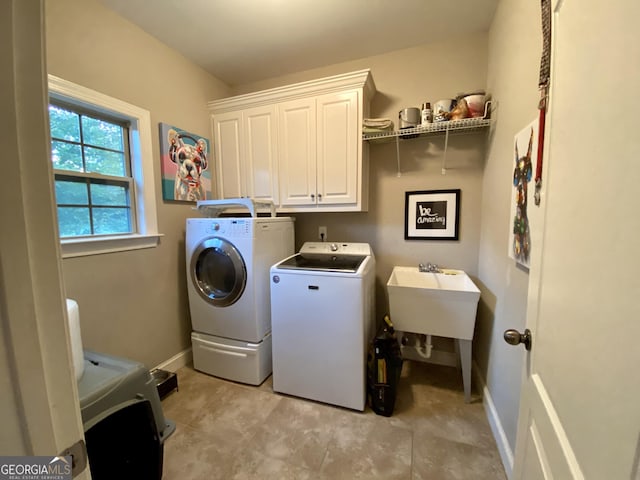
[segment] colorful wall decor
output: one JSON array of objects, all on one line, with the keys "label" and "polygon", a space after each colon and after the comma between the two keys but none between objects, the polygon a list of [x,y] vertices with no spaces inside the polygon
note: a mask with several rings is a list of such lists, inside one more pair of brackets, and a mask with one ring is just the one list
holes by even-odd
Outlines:
[{"label": "colorful wall decor", "polygon": [[203,137],[164,123],[160,123],[161,162],[163,199],[170,201],[180,201],[193,202],[212,198],[211,188],[210,145],[209,140]]},{"label": "colorful wall decor", "polygon": [[410,240],[458,240],[458,234],[460,202],[460,189],[450,190],[415,191],[405,193],[405,239]]},{"label": "colorful wall decor", "polygon": [[536,243],[541,237],[542,220],[539,206],[534,202],[535,185],[534,176],[537,170],[538,154],[538,140],[539,120],[535,119],[517,134],[514,138],[514,160],[512,174],[512,189],[510,213],[511,217],[508,248],[508,255],[522,266],[529,268],[532,248],[536,248]]}]

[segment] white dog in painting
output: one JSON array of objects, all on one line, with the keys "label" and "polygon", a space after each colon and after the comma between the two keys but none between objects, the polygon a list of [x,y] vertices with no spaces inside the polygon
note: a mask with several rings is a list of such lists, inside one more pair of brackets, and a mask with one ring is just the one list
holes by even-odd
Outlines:
[{"label": "white dog in painting", "polygon": [[[205,139],[201,138],[197,140],[189,135],[183,134],[179,134],[175,129],[170,129],[167,134],[167,138],[169,145],[169,156],[171,161],[177,165],[178,169],[176,173],[174,195],[175,200],[190,201],[205,200],[206,196],[201,176],[203,171],[207,170],[207,145]],[[183,138],[187,138],[195,143],[194,145],[184,143]]]}]

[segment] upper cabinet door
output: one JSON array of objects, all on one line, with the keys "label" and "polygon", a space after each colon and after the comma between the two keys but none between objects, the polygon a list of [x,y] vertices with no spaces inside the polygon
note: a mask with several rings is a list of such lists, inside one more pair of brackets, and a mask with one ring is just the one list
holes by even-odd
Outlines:
[{"label": "upper cabinet door", "polygon": [[244,197],[246,190],[241,171],[242,165],[242,147],[243,143],[242,132],[242,113],[238,111],[214,115],[213,121],[215,160],[218,189],[218,197],[222,199]]},{"label": "upper cabinet door", "polygon": [[316,118],[315,97],[292,100],[278,104],[278,139],[280,191],[280,205],[304,205],[315,204],[317,195],[316,184]]},{"label": "upper cabinet door", "polygon": [[278,182],[276,109],[274,105],[268,105],[249,109],[243,111],[244,145],[244,153],[241,171],[246,183],[246,195],[259,200],[270,200],[278,205]]},{"label": "upper cabinet door", "polygon": [[358,103],[358,91],[349,91],[348,92],[322,95],[317,97],[316,101],[317,113],[317,183],[318,205],[331,204],[345,204],[356,203],[358,196],[357,192],[359,163],[358,149],[360,145]]}]

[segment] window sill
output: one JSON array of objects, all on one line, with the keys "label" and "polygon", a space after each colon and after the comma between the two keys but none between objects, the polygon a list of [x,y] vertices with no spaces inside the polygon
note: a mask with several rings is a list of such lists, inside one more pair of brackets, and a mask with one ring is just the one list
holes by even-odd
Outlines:
[{"label": "window sill", "polygon": [[61,244],[62,258],[68,258],[95,255],[118,252],[156,247],[163,234],[153,234],[151,235],[141,235],[109,236],[92,238],[72,239],[62,239]]}]

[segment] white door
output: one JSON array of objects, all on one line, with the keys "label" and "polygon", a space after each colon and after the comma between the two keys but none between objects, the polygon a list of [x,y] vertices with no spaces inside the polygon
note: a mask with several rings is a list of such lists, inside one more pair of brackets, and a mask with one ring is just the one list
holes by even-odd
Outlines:
[{"label": "white door", "polygon": [[640,10],[639,2],[602,2],[598,0],[555,0],[551,102],[548,120],[545,195],[546,218],[542,248],[531,262],[527,325],[532,333],[532,349],[526,356],[513,478],[536,479],[639,479],[640,443],[640,246],[640,137],[637,126],[640,104],[637,93],[640,82],[640,39],[637,26]]},{"label": "white door", "polygon": [[233,198],[238,198],[246,196],[246,187],[245,180],[242,175],[242,147],[243,143],[242,132],[242,111],[236,111],[213,115],[214,144],[215,154],[215,164],[217,169],[218,189],[218,195],[220,199]]},{"label": "white door", "polygon": [[[50,135],[45,113],[47,103],[43,21],[43,1],[12,0],[3,4],[5,14],[0,17],[0,32],[6,64],[0,73],[0,103],[3,108],[3,156],[10,160],[13,171],[22,173],[5,183],[0,191],[0,260],[0,420],[3,426],[0,430],[0,455],[57,456],[84,437],[75,376],[72,370],[69,335],[61,277],[60,251],[54,215],[52,173],[48,143]],[[90,478],[89,469],[76,478]]]},{"label": "white door", "polygon": [[316,176],[316,117],[315,98],[303,98],[282,103],[278,105],[278,141],[280,184],[280,205],[315,205],[317,197]]},{"label": "white door", "polygon": [[272,200],[277,206],[278,202],[277,142],[276,127],[276,112],[274,104],[243,110],[244,147],[242,168],[247,184],[247,196],[259,200]]},{"label": "white door", "polygon": [[361,143],[358,127],[358,91],[322,95],[317,98],[317,176],[318,204],[343,204],[356,203],[357,199],[358,169],[358,147]]}]

